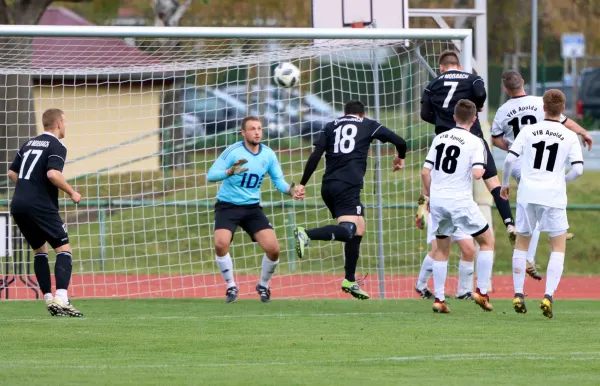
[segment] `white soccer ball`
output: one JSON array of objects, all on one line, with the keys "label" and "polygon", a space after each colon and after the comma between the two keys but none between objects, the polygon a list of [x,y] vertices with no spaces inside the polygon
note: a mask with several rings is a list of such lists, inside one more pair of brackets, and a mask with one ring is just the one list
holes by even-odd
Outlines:
[{"label": "white soccer ball", "polygon": [[294,64],[287,62],[285,63],[281,63],[275,68],[273,77],[275,82],[278,86],[287,88],[292,87],[299,84],[300,78],[300,71]]}]

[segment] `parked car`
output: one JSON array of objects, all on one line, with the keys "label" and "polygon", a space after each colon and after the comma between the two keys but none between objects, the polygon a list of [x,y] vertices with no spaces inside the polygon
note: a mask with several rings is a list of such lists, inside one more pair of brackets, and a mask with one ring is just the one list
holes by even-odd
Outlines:
[{"label": "parked car", "polygon": [[596,120],[600,120],[600,68],[595,69],[587,69],[583,71],[580,76],[578,97],[576,105],[576,113],[577,117],[582,118],[585,116],[590,116]]}]

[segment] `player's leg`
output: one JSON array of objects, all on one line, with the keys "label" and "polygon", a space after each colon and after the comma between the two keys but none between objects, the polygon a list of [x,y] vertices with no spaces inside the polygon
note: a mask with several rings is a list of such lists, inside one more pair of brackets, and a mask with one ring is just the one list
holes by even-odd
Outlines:
[{"label": "player's leg", "polygon": [[539,281],[542,280],[542,277],[537,271],[535,263],[535,257],[540,236],[539,226],[535,226],[537,227],[532,231],[529,246],[527,251],[526,260],[526,273],[532,278]]},{"label": "player's leg", "polygon": [[447,276],[449,253],[450,255],[451,240],[449,236],[441,235],[437,235],[437,246],[433,257],[434,261],[432,265],[434,288],[434,293],[435,299],[432,308],[434,312],[441,313],[449,313],[450,311],[445,301],[445,284]]},{"label": "player's leg", "polygon": [[[351,226],[348,224],[354,224],[356,228],[355,235],[345,243],[344,250],[345,262],[344,266],[345,272],[345,277],[341,286],[342,291],[348,293],[358,299],[364,300],[369,299],[368,293],[361,289],[359,284],[356,280],[355,275],[358,260],[360,253],[360,246],[366,227],[364,217],[355,215],[346,215],[338,217],[338,225],[346,224],[346,226]],[[358,205],[362,208],[362,203]]]},{"label": "player's leg", "polygon": [[516,222],[517,237],[512,259],[513,279],[514,292],[513,307],[516,313],[526,313],[527,310],[524,299],[524,287],[527,264],[526,266],[527,255],[530,245],[532,236],[537,227],[537,222],[535,212],[533,207],[527,204],[523,204],[517,203]]},{"label": "player's leg", "polygon": [[259,295],[262,302],[267,304],[270,300],[271,295],[269,283],[279,263],[279,259],[280,249],[275,232],[272,228],[267,228],[254,233],[253,237],[265,252],[261,265],[261,273],[259,281],[256,287],[256,290]]},{"label": "player's leg", "polygon": [[215,205],[215,219],[214,242],[216,257],[216,262],[223,279],[226,284],[226,303],[234,303],[239,294],[239,290],[234,280],[233,265],[232,259],[229,250],[231,243],[244,209],[232,204],[220,202]]},{"label": "player's leg", "polygon": [[473,290],[474,259],[476,254],[476,249],[472,237],[459,230],[453,234],[452,238],[459,247],[461,251],[461,258],[459,262],[458,273],[458,286],[456,296],[457,299],[466,300],[471,299]]},{"label": "player's leg", "polygon": [[547,231],[550,237],[551,251],[547,269],[545,295],[540,304],[544,317],[553,318],[553,295],[559,284],[563,271],[566,246],[568,223],[566,209],[541,207],[537,210],[541,212],[540,227],[540,231]]},{"label": "player's leg", "polygon": [[427,237],[427,244],[431,245],[431,248],[424,258],[422,263],[417,281],[415,285],[415,290],[420,297],[424,299],[429,299],[433,298],[433,295],[427,286],[429,279],[433,275],[432,266],[434,261],[432,257],[434,255],[437,244],[436,238],[431,226],[431,217],[430,213],[422,223],[426,223]]},{"label": "player's leg", "polygon": [[514,220],[510,206],[509,201],[504,199],[500,195],[501,185],[498,177],[495,163],[492,154],[486,141],[484,141],[487,154],[485,172],[483,176],[484,181],[488,190],[493,195],[494,202],[506,228],[511,245],[514,245],[516,237],[514,222]]}]

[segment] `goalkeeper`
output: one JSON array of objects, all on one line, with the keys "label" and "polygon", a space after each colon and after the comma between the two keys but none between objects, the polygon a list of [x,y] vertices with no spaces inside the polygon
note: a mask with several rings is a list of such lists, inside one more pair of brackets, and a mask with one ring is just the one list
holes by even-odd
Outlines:
[{"label": "goalkeeper", "polygon": [[[247,116],[242,120],[241,129],[243,140],[230,146],[222,153],[209,170],[207,174],[208,181],[213,182],[224,181],[218,190],[215,214],[214,239],[217,265],[227,285],[226,303],[234,302],[238,296],[239,290],[234,280],[232,259],[229,253],[229,247],[238,225],[265,251],[263,259],[260,279],[255,288],[263,303],[269,303],[271,294],[269,284],[279,262],[280,247],[273,227],[263,212],[260,203],[260,189],[265,176],[268,172],[276,189],[287,195],[294,196],[295,191],[294,182],[290,185],[285,181],[281,167],[274,151],[260,142],[262,138],[262,127],[259,118],[254,116]],[[299,199],[303,198],[303,192],[295,195]]]}]

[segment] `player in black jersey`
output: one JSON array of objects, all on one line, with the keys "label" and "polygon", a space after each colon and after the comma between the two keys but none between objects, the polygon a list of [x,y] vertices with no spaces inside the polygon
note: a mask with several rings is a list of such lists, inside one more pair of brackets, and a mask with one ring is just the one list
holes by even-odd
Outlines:
[{"label": "player in black jersey", "polygon": [[365,117],[365,107],[361,101],[348,101],[344,109],[345,116],[328,123],[314,144],[314,149],[306,164],[303,176],[296,192],[299,199],[303,198],[305,191],[304,187],[317,167],[323,154],[326,153],[326,166],[321,187],[321,195],[333,218],[337,219],[338,225],[329,225],[319,228],[305,230],[302,226],[295,229],[296,249],[299,258],[303,258],[305,248],[311,240],[336,240],[345,242],[345,278],[342,283],[342,290],[358,299],[368,299],[369,295],[361,289],[355,278],[355,274],[362,237],[365,231],[364,208],[360,198],[367,166],[367,159],[371,142],[375,139],[385,143],[389,142],[395,145],[398,155],[393,161],[393,171],[403,169],[406,152],[406,142],[399,136],[378,122]]},{"label": "player in black jersey", "polygon": [[[483,80],[480,76],[464,72],[462,68],[457,54],[452,51],[444,51],[439,58],[439,63],[441,75],[432,81],[425,89],[422,96],[420,117],[425,121],[435,125],[435,133],[438,134],[453,129],[456,125],[453,119],[454,109],[458,100],[465,99],[472,101],[480,111],[484,104],[487,97]],[[507,229],[509,239],[514,246],[516,234],[514,221],[508,200],[503,199],[500,195],[501,185],[497,175],[497,169],[489,147],[483,135],[478,117],[471,129],[471,133],[483,139],[485,147],[487,153],[485,171],[483,178],[487,188],[492,195],[497,208]],[[422,196],[418,202],[423,202],[427,199]]]},{"label": "player in black jersey", "polygon": [[[62,173],[66,158],[67,150],[61,140],[65,136],[66,122],[63,112],[58,109],[48,109],[43,113],[42,120],[44,133],[25,142],[16,155],[7,175],[16,185],[10,208],[11,213],[21,232],[35,253],[34,264],[34,271],[48,310],[54,316],[67,316],[79,317],[84,315],[69,302],[67,291],[71,276],[72,266],[72,252],[65,226],[59,214],[58,201],[58,189],[67,192],[74,203],[78,203],[82,196],[67,183]],[[55,276],[56,286],[56,296],[52,296],[50,266],[49,268],[47,241],[56,250]]]}]

